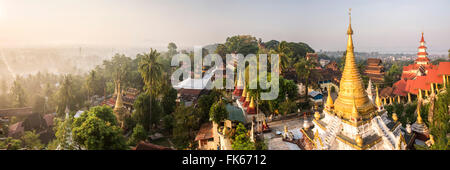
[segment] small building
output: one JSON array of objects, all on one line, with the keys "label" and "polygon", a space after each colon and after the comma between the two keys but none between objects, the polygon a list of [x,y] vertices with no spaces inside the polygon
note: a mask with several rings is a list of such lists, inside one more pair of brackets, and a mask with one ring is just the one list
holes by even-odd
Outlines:
[{"label": "small building", "polygon": [[198,142],[198,149],[201,150],[216,150],[218,145],[214,140],[213,129],[213,124],[212,122],[208,122],[203,124],[202,125],[196,136],[194,141]]}]

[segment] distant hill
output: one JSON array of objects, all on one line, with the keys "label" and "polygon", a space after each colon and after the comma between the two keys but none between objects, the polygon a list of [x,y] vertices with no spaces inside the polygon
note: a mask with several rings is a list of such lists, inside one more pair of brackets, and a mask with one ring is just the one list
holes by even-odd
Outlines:
[{"label": "distant hill", "polygon": [[203,46],[203,48],[207,49],[210,54],[215,52],[216,49],[219,43],[214,43],[216,44],[211,44]]}]

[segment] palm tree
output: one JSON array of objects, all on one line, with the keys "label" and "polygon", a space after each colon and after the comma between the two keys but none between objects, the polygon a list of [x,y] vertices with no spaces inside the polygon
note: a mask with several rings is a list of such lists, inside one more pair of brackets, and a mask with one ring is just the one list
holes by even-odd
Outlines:
[{"label": "palm tree", "polygon": [[281,73],[289,67],[290,63],[288,55],[290,55],[291,51],[287,45],[287,43],[286,41],[282,41],[278,46],[277,52],[278,52],[280,58],[279,63],[280,61],[280,71]]},{"label": "palm tree", "polygon": [[[152,102],[153,96],[157,96],[156,95],[152,95],[158,88],[159,83],[161,79],[162,69],[162,65],[156,61],[158,56],[161,54],[151,48],[149,53],[144,53],[144,54],[139,57],[141,57],[141,61],[139,62],[139,66],[138,70],[140,73],[142,77],[145,84],[144,90],[150,95],[150,103],[149,108],[150,114],[150,118],[152,114]],[[151,129],[151,119],[148,120],[150,120],[149,129]]]},{"label": "palm tree", "polygon": [[95,87],[96,72],[97,71],[93,70],[89,72],[89,75],[86,81],[86,84],[88,92],[88,101],[91,102],[91,96],[94,91]]},{"label": "palm tree", "polygon": [[301,58],[299,62],[294,65],[295,69],[296,69],[297,77],[303,79],[305,83],[305,97],[306,103],[308,100],[308,89],[310,78],[312,73],[312,69],[314,68],[316,63],[311,61],[304,58]]}]

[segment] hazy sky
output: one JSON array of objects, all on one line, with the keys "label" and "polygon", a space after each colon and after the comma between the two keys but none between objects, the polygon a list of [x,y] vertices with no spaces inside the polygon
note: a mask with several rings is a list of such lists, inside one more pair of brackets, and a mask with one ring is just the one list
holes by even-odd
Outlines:
[{"label": "hazy sky", "polygon": [[345,50],[346,32],[348,21],[348,8],[352,8],[352,24],[354,31],[355,51],[373,51],[396,52],[400,51],[415,52],[419,44],[420,34],[424,30],[430,53],[439,53],[446,52],[450,47],[450,0],[380,0],[374,1],[352,0],[316,0],[312,1],[264,0],[153,0],[0,0],[0,47],[35,46],[109,46],[132,47],[165,47],[169,42],[173,41],[179,46],[187,48],[196,45],[204,45],[218,42],[222,44],[228,36],[240,34],[250,34],[267,41],[273,39],[308,43],[316,50]]}]

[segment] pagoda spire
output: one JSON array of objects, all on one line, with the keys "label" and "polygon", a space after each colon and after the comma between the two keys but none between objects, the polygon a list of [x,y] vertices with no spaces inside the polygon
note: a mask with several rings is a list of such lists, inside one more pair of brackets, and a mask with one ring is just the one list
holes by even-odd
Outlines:
[{"label": "pagoda spire", "polygon": [[348,38],[346,52],[345,65],[340,83],[339,94],[334,104],[335,110],[336,113],[343,118],[349,120],[352,116],[353,105],[355,104],[359,112],[359,116],[365,118],[370,117],[371,113],[376,110],[376,108],[367,95],[366,91],[365,91],[361,76],[355,62],[354,49],[352,38],[353,32],[351,25],[351,9],[349,15],[349,20],[350,20],[347,32]]},{"label": "pagoda spire", "polygon": [[332,97],[331,98],[330,85],[327,90],[328,92],[327,100],[326,107],[330,110],[334,107]]}]

